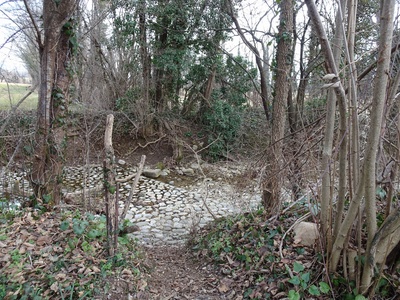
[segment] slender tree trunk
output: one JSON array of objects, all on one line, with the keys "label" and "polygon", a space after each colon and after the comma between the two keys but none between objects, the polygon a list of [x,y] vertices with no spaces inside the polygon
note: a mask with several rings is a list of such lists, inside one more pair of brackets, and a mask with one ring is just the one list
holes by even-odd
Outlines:
[{"label": "slender tree trunk", "polygon": [[271,141],[268,158],[268,172],[264,179],[262,200],[264,208],[271,214],[275,213],[280,209],[281,199],[281,191],[283,178],[281,170],[283,163],[283,140],[286,121],[287,107],[287,102],[290,84],[290,72],[293,52],[292,54],[293,10],[293,2],[289,0],[282,0],[280,3],[280,21],[278,37],[277,54],[276,59],[277,63],[276,74],[276,79],[274,87],[275,95],[273,103]]},{"label": "slender tree trunk", "polygon": [[146,1],[142,0],[138,3],[139,17],[140,44],[140,52],[142,67],[142,98],[139,103],[141,104],[136,108],[143,124],[143,135],[146,136],[151,135],[153,130],[153,120],[150,110],[151,105],[150,100],[150,65],[150,61],[148,53],[146,23]]},{"label": "slender tree trunk", "polygon": [[[370,128],[367,141],[368,148],[366,150],[364,166],[365,197],[367,228],[368,237],[367,242],[367,262],[371,261],[375,258],[370,255],[370,249],[371,243],[377,231],[376,212],[376,156],[380,139],[380,132],[383,118],[383,114],[387,90],[391,52],[393,29],[394,8],[395,0],[383,0],[381,3],[379,48],[377,68],[374,83],[373,98],[372,102]],[[363,275],[361,285],[361,290],[364,294],[370,286],[371,281],[373,277],[373,264],[367,263],[364,267]]]},{"label": "slender tree trunk", "polygon": [[[397,91],[400,85],[400,70],[398,72],[393,80],[390,90],[389,100],[394,104],[397,99],[397,152],[395,155],[395,160],[400,163],[400,98],[398,93],[397,95]],[[394,183],[396,176],[398,176],[398,167],[399,163],[394,163],[391,171],[389,184],[388,185],[388,193],[387,198],[386,211],[385,215],[387,216],[391,213],[394,193],[395,188]]]},{"label": "slender tree trunk", "polygon": [[[328,88],[327,105],[327,116],[325,132],[321,167],[322,177],[321,206],[321,221],[323,233],[326,238],[327,249],[328,253],[331,251],[332,243],[332,192],[331,179],[332,149],[334,130],[334,125],[336,106],[336,99],[338,99],[341,111],[340,132],[339,140],[345,139],[342,131],[345,127],[342,120],[346,118],[344,111],[346,99],[345,92],[338,76],[339,76],[337,65],[339,60],[341,47],[343,44],[343,31],[338,29],[335,33],[334,50],[332,51],[323,26],[314,2],[310,0],[305,1],[309,11],[310,17],[313,23],[320,42],[322,51],[325,58],[326,73],[336,77],[332,78],[335,88]],[[336,24],[341,24],[342,20],[339,11],[337,14]],[[345,7],[343,0],[340,6]]]},{"label": "slender tree trunk", "polygon": [[71,18],[76,8],[76,0],[66,0],[59,3],[51,0],[43,0],[43,22],[44,34],[43,41],[39,41],[40,67],[40,77],[39,98],[37,114],[38,118],[36,129],[35,150],[30,178],[36,198],[58,204],[61,196],[60,187],[66,139],[65,130],[65,125],[69,100],[70,68],[70,61],[74,50],[70,41],[73,36],[74,25]]}]

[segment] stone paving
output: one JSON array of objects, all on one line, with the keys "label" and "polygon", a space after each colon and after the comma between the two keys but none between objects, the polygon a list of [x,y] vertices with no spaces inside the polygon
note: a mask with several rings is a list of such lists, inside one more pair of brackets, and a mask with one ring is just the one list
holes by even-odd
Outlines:
[{"label": "stone paving", "polygon": [[[159,245],[183,243],[190,232],[204,226],[215,218],[230,215],[256,207],[260,201],[258,193],[246,193],[238,191],[228,184],[212,180],[208,178],[186,188],[182,188],[156,180],[148,178],[142,176],[139,181],[138,189],[135,193],[126,218],[137,225],[141,230],[132,234],[141,242],[147,245]],[[100,185],[102,181],[102,168],[98,166],[91,166],[90,168],[76,167],[65,168],[65,191],[73,191],[80,190],[85,186],[90,189]],[[133,177],[131,180],[121,183],[119,190],[120,207],[122,211],[124,201],[132,188]],[[135,173],[137,169],[130,167],[118,168],[117,174],[118,178],[124,178]],[[10,174],[8,178],[13,180],[21,185],[27,186],[27,182],[24,178],[24,173]],[[4,191],[3,180],[0,184],[0,191]]]}]

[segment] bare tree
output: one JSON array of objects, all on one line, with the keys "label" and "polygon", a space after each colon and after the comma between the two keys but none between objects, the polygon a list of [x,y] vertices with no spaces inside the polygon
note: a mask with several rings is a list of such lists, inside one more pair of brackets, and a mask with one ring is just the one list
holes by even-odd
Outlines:
[{"label": "bare tree", "polygon": [[[321,222],[328,241],[328,250],[332,250],[329,261],[329,270],[334,273],[339,265],[339,261],[341,257],[346,261],[343,255],[350,230],[359,214],[360,218],[362,213],[360,209],[363,198],[365,199],[366,231],[367,235],[366,262],[363,267],[359,291],[372,297],[374,292],[371,283],[375,275],[374,273],[375,265],[384,263],[386,257],[399,241],[399,211],[393,211],[378,230],[376,219],[376,170],[378,146],[380,141],[385,102],[388,95],[388,79],[390,63],[393,28],[393,13],[394,1],[386,0],[381,2],[380,21],[379,46],[373,90],[369,127],[362,167],[356,170],[358,164],[352,159],[352,170],[350,182],[354,185],[354,195],[351,193],[350,205],[342,222],[343,202],[339,205],[339,214],[333,214],[332,190],[329,177],[323,185],[322,205]],[[334,90],[338,99],[340,114],[340,123],[342,124],[346,111],[345,107],[346,96],[338,72],[337,65],[313,0],[306,0],[310,15],[317,31],[326,62],[327,75],[325,79],[334,80],[326,85]],[[352,52],[347,47],[346,54],[350,67],[351,105],[356,103],[355,94],[352,90],[355,86],[354,82],[356,76],[352,68]],[[342,178],[346,168],[346,163],[339,159],[339,195],[344,198],[345,185]],[[332,175],[329,156],[325,158],[322,172]],[[347,134],[344,126],[340,125],[339,143],[345,140]],[[358,138],[358,127],[350,130],[353,138]],[[331,118],[335,111],[334,106],[332,109],[327,111],[327,118]],[[353,115],[351,125],[355,127],[359,126],[357,120]],[[340,21],[335,30],[344,32]],[[356,142],[352,141],[352,149],[358,151]],[[344,15],[343,4],[339,9],[338,13]],[[354,38],[350,35],[348,41],[349,48]],[[336,224],[334,236],[331,231],[332,224]],[[343,156],[347,156],[346,149],[341,149]],[[351,32],[354,25],[352,20],[349,27]],[[354,19],[354,12],[348,16]],[[332,248],[329,241],[332,237]],[[357,229],[362,231],[362,225]],[[342,268],[348,268],[345,264]],[[353,4],[349,6],[354,8]]]}]

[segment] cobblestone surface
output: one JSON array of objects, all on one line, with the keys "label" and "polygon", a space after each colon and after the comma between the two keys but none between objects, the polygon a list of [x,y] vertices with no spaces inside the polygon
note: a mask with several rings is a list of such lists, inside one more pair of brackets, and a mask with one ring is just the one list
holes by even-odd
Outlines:
[{"label": "cobblestone surface", "polygon": [[[208,179],[200,180],[195,184],[186,188],[180,188],[170,184],[141,176],[137,190],[134,194],[133,200],[126,217],[139,227],[140,231],[133,233],[142,243],[149,245],[179,244],[184,242],[191,230],[204,226],[215,218],[231,215],[256,207],[260,201],[258,194],[235,190],[235,188],[225,183]],[[89,190],[102,184],[102,169],[99,165],[89,167],[71,167],[65,169],[64,184],[65,192],[81,190],[85,185]],[[0,191],[10,190],[10,192],[19,190],[19,195],[25,190],[24,194],[29,196],[28,183],[24,173],[8,173],[2,175],[3,179],[0,184]],[[124,201],[132,188],[133,178],[131,180],[121,183],[119,189],[119,203],[122,211]],[[124,178],[135,173],[136,168],[118,168],[117,174],[118,178]]]}]

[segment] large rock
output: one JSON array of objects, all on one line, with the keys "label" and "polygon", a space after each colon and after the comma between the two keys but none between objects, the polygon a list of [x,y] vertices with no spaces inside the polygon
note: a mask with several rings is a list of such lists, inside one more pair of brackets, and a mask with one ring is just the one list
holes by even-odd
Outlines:
[{"label": "large rock", "polygon": [[191,176],[194,175],[194,170],[191,168],[182,168],[182,170],[183,174],[187,176]]},{"label": "large rock", "polygon": [[161,170],[159,169],[144,169],[142,173],[143,176],[154,179],[158,178],[161,174]]},{"label": "large rock", "polygon": [[296,244],[300,244],[306,246],[314,246],[314,245],[319,237],[319,233],[317,224],[310,222],[301,222],[294,227],[295,238],[294,236],[294,241]]}]

